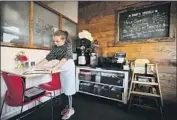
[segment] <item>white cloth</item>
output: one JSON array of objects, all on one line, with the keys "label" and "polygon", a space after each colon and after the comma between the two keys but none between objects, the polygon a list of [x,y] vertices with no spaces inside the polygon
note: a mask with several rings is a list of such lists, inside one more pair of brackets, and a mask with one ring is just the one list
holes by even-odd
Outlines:
[{"label": "white cloth", "polygon": [[71,59],[69,59],[66,63],[59,68],[60,69],[65,71],[61,72],[60,73],[61,87],[63,92],[64,92],[65,95],[74,95],[76,92],[76,82],[77,84],[75,77],[75,65],[73,60]]}]

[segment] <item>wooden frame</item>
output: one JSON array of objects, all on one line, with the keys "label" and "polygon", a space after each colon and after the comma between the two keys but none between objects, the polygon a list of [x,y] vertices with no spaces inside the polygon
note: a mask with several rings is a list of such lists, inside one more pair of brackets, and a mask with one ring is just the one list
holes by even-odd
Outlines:
[{"label": "wooden frame", "polygon": [[[2,23],[0,18],[0,41],[2,41],[2,30],[1,28],[2,24],[1,26]],[[2,5],[0,1],[0,17],[2,13]]]},{"label": "wooden frame", "polygon": [[[34,16],[34,5],[35,3],[56,14],[57,16],[58,14],[59,20],[59,29],[62,29],[62,18],[64,18],[77,25],[77,23],[72,20],[71,19],[67,17],[55,10],[41,2],[37,1],[30,1],[29,16],[29,44],[19,44],[15,43],[3,42],[3,38],[0,38],[1,40],[1,46],[13,47],[20,48],[35,49],[39,49],[48,50],[51,48],[38,46],[33,44],[34,37],[33,36],[33,32],[34,28],[33,26],[34,20],[33,22]],[[0,29],[0,34],[2,34],[1,28]],[[78,32],[78,27],[77,30]],[[0,5],[1,7],[1,3]],[[1,23],[0,26],[1,27]]]},{"label": "wooden frame", "polygon": [[165,42],[174,42],[175,40],[175,35],[174,37],[175,29],[174,27],[173,29],[171,22],[172,24],[171,16],[172,18],[171,14],[172,10],[172,6],[171,4],[170,13],[170,17],[169,22],[170,20],[169,29],[169,37],[165,37],[151,38],[147,39],[133,40],[120,41],[119,30],[119,17],[120,13],[127,12],[125,11],[132,10],[137,10],[146,8],[151,7],[157,6],[163,4],[170,3],[172,2],[163,2],[159,3],[153,3],[149,4],[143,3],[147,5],[142,6],[144,5],[138,5],[138,3],[135,5],[133,5],[134,7],[124,9],[120,10],[115,10],[115,38],[114,45],[112,46],[107,46],[109,47],[120,46],[130,44],[139,44],[150,43]]}]

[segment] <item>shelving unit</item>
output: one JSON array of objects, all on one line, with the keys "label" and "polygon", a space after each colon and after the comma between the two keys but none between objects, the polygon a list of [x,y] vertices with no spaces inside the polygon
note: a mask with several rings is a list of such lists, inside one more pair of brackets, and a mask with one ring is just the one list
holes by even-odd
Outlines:
[{"label": "shelving unit", "polygon": [[94,68],[82,66],[77,66],[76,69],[76,81],[80,82],[79,83],[77,87],[77,91],[81,93],[90,95],[98,97],[116,101],[121,102],[125,104],[127,104],[128,89],[129,75],[129,70],[108,70],[100,68]]}]

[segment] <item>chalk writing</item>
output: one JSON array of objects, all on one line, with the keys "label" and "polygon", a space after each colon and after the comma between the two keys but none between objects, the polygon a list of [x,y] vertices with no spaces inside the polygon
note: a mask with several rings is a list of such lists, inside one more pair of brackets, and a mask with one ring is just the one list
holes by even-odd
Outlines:
[{"label": "chalk writing", "polygon": [[120,17],[119,22],[120,28],[119,30],[120,40],[126,40],[141,39],[145,38],[162,37],[168,37],[169,35],[169,14],[170,9],[169,4],[163,4],[165,5],[160,5],[156,7],[147,8],[135,11],[129,11],[124,13],[120,13]]},{"label": "chalk writing", "polygon": [[51,43],[52,36],[54,32],[54,26],[47,23],[41,18],[39,17],[37,17],[34,22],[34,32],[35,44],[44,46],[48,47],[50,46],[52,42]]},{"label": "chalk writing", "polygon": [[54,31],[54,26],[47,24],[45,24],[44,20],[38,17],[35,21],[34,23],[35,25],[35,32],[38,33],[43,34],[47,32],[50,34],[52,34]]}]

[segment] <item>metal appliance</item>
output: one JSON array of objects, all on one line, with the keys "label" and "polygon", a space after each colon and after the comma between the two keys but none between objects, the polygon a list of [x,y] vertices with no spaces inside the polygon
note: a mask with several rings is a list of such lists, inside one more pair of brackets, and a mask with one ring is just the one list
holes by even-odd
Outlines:
[{"label": "metal appliance", "polygon": [[78,58],[78,64],[81,65],[86,65],[86,58],[84,52],[85,54],[85,46],[81,46],[80,48],[81,52],[81,54]]},{"label": "metal appliance", "polygon": [[100,57],[99,60],[99,67],[101,67],[105,69],[116,70],[118,70],[123,69],[123,68],[126,63],[126,53],[116,53],[114,56],[110,57]]},{"label": "metal appliance", "polygon": [[75,63],[77,64],[75,65],[86,65],[90,64],[90,54],[89,56],[90,52],[89,50],[91,47],[91,41],[87,40],[89,39],[83,38],[81,39],[77,39],[76,47],[77,45],[76,49],[77,59]]},{"label": "metal appliance", "polygon": [[98,57],[97,53],[90,53],[90,66],[95,67],[98,65],[98,58],[96,57]]},{"label": "metal appliance", "polygon": [[95,67],[98,66],[98,53],[96,52],[96,48],[99,47],[99,44],[97,40],[94,40],[91,46],[90,59],[90,65],[91,67]]}]

